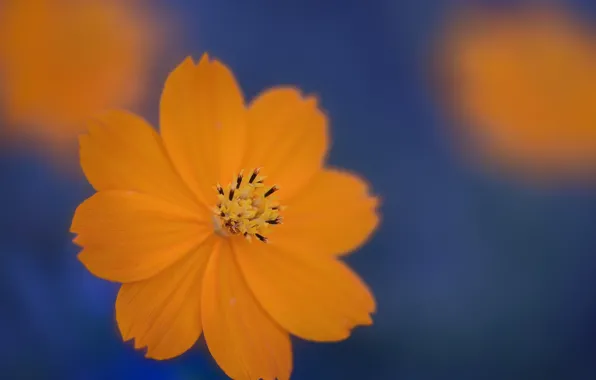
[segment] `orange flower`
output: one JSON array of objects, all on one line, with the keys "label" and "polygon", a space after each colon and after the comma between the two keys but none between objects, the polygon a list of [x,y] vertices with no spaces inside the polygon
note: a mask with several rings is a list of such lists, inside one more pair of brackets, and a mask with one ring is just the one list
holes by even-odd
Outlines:
[{"label": "orange flower", "polygon": [[70,141],[74,142],[84,120],[95,113],[116,107],[133,107],[140,101],[150,59],[155,43],[148,16],[143,14],[145,7],[138,6],[131,0],[20,0],[4,2],[0,6],[0,65],[2,101],[2,108],[10,123],[11,135],[30,135],[63,148]]},{"label": "orange flower", "polygon": [[508,170],[537,178],[575,178],[596,172],[596,45],[595,34],[577,18],[557,9],[530,8],[514,12],[504,13],[472,12],[459,18],[453,24],[443,46],[443,71],[450,79],[450,96],[457,111],[463,119],[463,135],[480,155]]},{"label": "orange flower", "polygon": [[98,192],[78,207],[71,228],[78,235],[74,241],[83,248],[79,258],[94,275],[123,284],[116,301],[116,318],[124,340],[135,339],[135,348],[147,348],[147,357],[161,359],[176,357],[191,348],[203,331],[210,351],[226,374],[235,379],[288,379],[293,365],[289,333],[311,341],[338,341],[347,338],[354,326],[371,324],[376,302],[366,286],[339,258],[362,244],[378,225],[377,199],[368,195],[368,185],[355,175],[323,166],[328,143],[327,121],[313,97],[305,97],[295,88],[281,87],[265,91],[246,108],[242,94],[229,68],[205,55],[196,66],[189,57],[169,75],[162,95],[160,109],[161,134],[156,133],[143,119],[125,112],[110,112],[98,118],[90,127],[89,134],[81,137],[81,161],[84,173]]}]

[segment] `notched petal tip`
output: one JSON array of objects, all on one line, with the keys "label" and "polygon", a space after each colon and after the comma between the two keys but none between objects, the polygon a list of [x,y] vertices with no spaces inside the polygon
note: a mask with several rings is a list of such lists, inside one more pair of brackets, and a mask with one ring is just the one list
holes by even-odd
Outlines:
[{"label": "notched petal tip", "polygon": [[158,355],[154,353],[147,347],[145,352],[144,357],[148,359],[159,361],[170,359],[173,357],[167,357],[162,355]]},{"label": "notched petal tip", "polygon": [[189,55],[190,56],[185,57],[185,59],[178,65],[181,66],[190,66],[188,65],[196,66],[196,63],[193,57]]},{"label": "notched petal tip", "polygon": [[330,338],[320,340],[320,342],[338,342],[343,341],[349,339],[356,329],[364,327],[372,326],[374,322],[372,318],[371,314],[366,314],[363,318],[357,321],[345,321],[346,325],[344,327],[343,333],[339,332],[334,336]]},{"label": "notched petal tip", "polygon": [[369,313],[365,318],[357,322],[346,322],[345,330],[343,334],[338,333],[335,337],[331,339],[323,340],[320,342],[338,342],[343,341],[349,339],[356,329],[363,327],[373,326],[374,321]]},{"label": "notched petal tip", "polygon": [[[118,326],[118,331],[119,331],[123,342],[128,343],[126,342],[130,342],[134,340],[134,336],[132,330],[130,328],[125,331],[124,332],[123,328],[119,323]],[[133,342],[132,342],[132,346],[135,347],[137,343]]]},{"label": "notched petal tip", "polygon": [[142,341],[142,339],[136,338],[132,335],[132,332],[130,332],[125,336],[121,330],[121,335],[124,342],[130,342],[134,349],[141,352],[146,359],[158,361],[162,361],[172,359],[179,356],[181,355],[177,353],[172,353],[166,354],[158,349],[150,347],[147,343]]},{"label": "notched petal tip", "polygon": [[79,236],[80,235],[76,235],[72,240],[72,244],[73,243],[78,246],[81,247],[83,246],[82,242]]},{"label": "notched petal tip", "polygon": [[188,56],[172,70],[167,79],[164,85],[164,88],[167,88],[171,86],[177,86],[181,78],[187,78],[187,80],[191,80],[194,76],[194,71],[197,65],[194,60],[191,56]]},{"label": "notched petal tip", "polygon": [[210,57],[208,52],[204,52],[201,56],[201,57],[198,62],[199,63],[204,62],[202,61],[209,62],[210,62]]},{"label": "notched petal tip", "polygon": [[141,338],[134,338],[134,347],[136,350],[147,349],[146,351],[146,355],[145,356],[149,353],[147,347],[148,349],[148,345],[145,343],[143,343]]}]

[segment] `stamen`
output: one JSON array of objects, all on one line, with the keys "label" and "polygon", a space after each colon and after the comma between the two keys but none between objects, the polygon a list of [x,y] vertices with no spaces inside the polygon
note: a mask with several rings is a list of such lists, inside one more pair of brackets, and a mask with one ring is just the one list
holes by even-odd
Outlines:
[{"label": "stamen", "polygon": [[250,241],[253,236],[262,242],[268,242],[267,235],[271,226],[281,224],[283,219],[280,213],[283,209],[276,200],[268,198],[280,188],[275,185],[264,193],[263,183],[266,177],[259,175],[261,168],[256,168],[252,172],[248,182],[243,181],[243,170],[241,170],[231,183],[225,188],[218,183],[215,188],[220,197],[214,210],[215,214],[214,225],[215,230],[222,236],[239,235]]},{"label": "stamen", "polygon": [[260,168],[255,168],[249,180],[249,183],[252,184],[256,178],[260,171]]},{"label": "stamen", "polygon": [[265,243],[267,243],[268,239],[265,237],[257,233],[257,234],[254,235],[261,241]]},{"label": "stamen", "polygon": [[220,195],[224,195],[224,191],[221,185],[218,183],[216,186],[217,191]]},{"label": "stamen", "polygon": [[264,197],[268,197],[269,196],[278,190],[280,189],[275,185],[269,189],[264,195]]},{"label": "stamen", "polygon": [[241,170],[239,174],[238,174],[236,186],[236,189],[239,189],[241,185],[243,178],[243,171]]}]

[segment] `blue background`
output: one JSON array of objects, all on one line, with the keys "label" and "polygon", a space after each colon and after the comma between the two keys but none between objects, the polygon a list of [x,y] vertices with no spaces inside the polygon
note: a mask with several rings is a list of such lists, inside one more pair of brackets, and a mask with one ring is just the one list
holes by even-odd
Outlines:
[{"label": "blue background", "polygon": [[[311,0],[289,1],[175,0],[161,5],[170,12],[178,13],[183,38],[176,52],[162,59],[152,90],[153,98],[142,114],[155,123],[159,90],[168,72],[188,54],[198,58],[205,51],[229,64],[249,98],[272,85],[293,84],[318,95],[331,120],[333,142],[329,163],[364,174],[383,200],[383,223],[369,244],[346,260],[372,287],[379,304],[373,327],[357,329],[349,340],[334,344],[315,344],[294,340],[294,379],[393,379],[416,380],[453,379],[596,379],[596,190],[569,185],[542,187],[507,179],[462,159],[449,143],[450,121],[445,118],[431,73],[433,41],[440,35],[441,24],[456,2],[422,0]],[[181,357],[164,363],[147,360],[129,344],[122,344],[112,311],[118,286],[92,277],[79,262],[68,230],[75,207],[93,191],[79,172],[65,174],[38,152],[3,148],[0,158],[0,377],[10,379],[225,379],[202,343]],[[596,9],[589,1],[577,1],[566,4],[591,13]]]}]

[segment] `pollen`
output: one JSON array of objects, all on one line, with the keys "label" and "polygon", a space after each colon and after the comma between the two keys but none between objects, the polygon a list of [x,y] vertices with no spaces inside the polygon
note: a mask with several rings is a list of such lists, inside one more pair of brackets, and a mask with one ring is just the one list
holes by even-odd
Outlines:
[{"label": "pollen", "polygon": [[279,189],[278,185],[265,186],[265,176],[260,175],[260,168],[255,168],[246,179],[243,170],[225,188],[219,184],[214,187],[218,197],[218,201],[214,211],[214,221],[215,231],[222,236],[240,235],[250,241],[253,237],[265,243],[269,242],[267,236],[271,227],[282,223],[282,218],[280,214],[283,208],[275,198],[275,194]]}]

